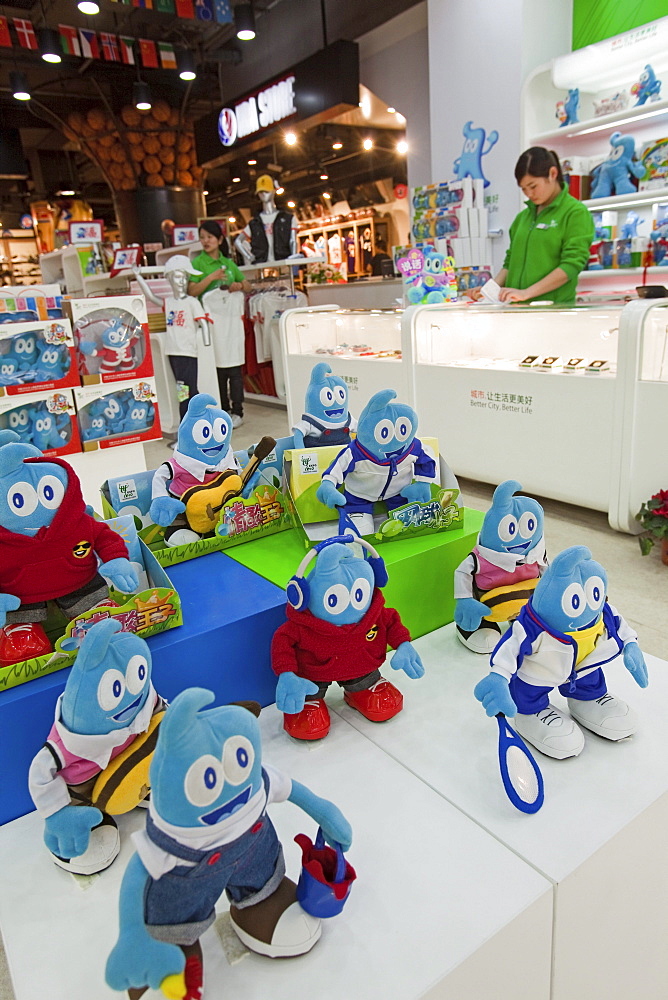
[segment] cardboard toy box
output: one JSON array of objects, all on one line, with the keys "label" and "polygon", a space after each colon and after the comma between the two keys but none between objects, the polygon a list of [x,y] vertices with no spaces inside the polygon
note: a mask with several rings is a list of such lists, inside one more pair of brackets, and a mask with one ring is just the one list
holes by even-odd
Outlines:
[{"label": "cardboard toy box", "polygon": [[65,319],[41,321],[1,323],[4,314],[0,314],[0,395],[16,395],[42,390],[62,389],[77,386],[79,382],[73,337],[70,322]]},{"label": "cardboard toy box", "polygon": [[122,535],[128,546],[129,557],[140,578],[139,590],[133,595],[122,595],[110,588],[110,599],[120,606],[96,607],[67,622],[56,606],[49,605],[50,615],[44,627],[55,648],[53,652],[36,658],[5,666],[0,666],[0,691],[70,666],[76,658],[78,647],[87,629],[100,620],[111,617],[121,622],[123,631],[132,631],[145,638],[183,624],[180,598],[166,573],[149,550],[138,537],[132,517],[109,520],[110,526]]},{"label": "cardboard toy box", "polygon": [[148,319],[145,300],[141,294],[96,298],[73,299],[65,301],[66,309],[71,317],[82,385],[116,382],[120,380],[149,377],[154,374],[150,345]]},{"label": "cardboard toy box", "polygon": [[111,448],[126,444],[161,439],[161,430],[155,381],[153,377],[118,382],[111,385],[98,384],[75,388],[74,393],[83,452]]},{"label": "cardboard toy box", "polygon": [[[437,483],[431,485],[431,500],[425,503],[410,502],[390,512],[382,502],[375,505],[374,511],[375,533],[367,537],[375,545],[382,543],[460,528],[463,523],[463,510],[458,503],[459,491],[457,480],[441,455],[437,465],[438,470]],[[338,532],[340,510],[334,511],[320,502],[316,496],[323,474],[342,449],[338,445],[318,448],[293,450],[285,455],[285,476],[295,524],[302,529],[305,548]],[[421,443],[428,447],[434,455],[439,455],[437,439],[421,436]]]},{"label": "cardboard toy box", "polygon": [[63,318],[63,295],[59,284],[48,284],[46,285],[16,286],[3,286],[0,290],[0,323],[4,323],[35,321]]},{"label": "cardboard toy box", "polygon": [[72,389],[66,389],[53,392],[39,392],[22,395],[19,399],[13,396],[0,396],[0,429],[10,429],[18,433],[21,440],[33,444],[41,450],[46,457],[63,456],[81,451],[81,443]]},{"label": "cardboard toy box", "polygon": [[[149,512],[152,496],[152,483],[155,470],[150,470],[106,481],[102,487],[102,508],[105,515],[130,514],[141,522],[140,536],[162,566],[183,562],[212,551],[223,550],[291,528],[293,524],[289,500],[283,489],[281,475],[283,454],[290,437],[277,441],[276,449],[259,464],[260,477],[249,497],[232,496],[220,506],[219,519],[214,532],[196,541],[180,545],[167,546],[164,541],[165,530],[150,520]],[[246,451],[234,453],[243,468],[249,457]]]}]

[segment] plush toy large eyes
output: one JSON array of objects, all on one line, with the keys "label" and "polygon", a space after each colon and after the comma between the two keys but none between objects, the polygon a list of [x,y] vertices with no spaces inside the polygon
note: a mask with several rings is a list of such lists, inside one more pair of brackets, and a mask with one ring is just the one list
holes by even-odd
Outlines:
[{"label": "plush toy large eyes", "polygon": [[26,427],[28,423],[28,413],[25,409],[17,413],[15,412],[10,413],[9,420],[10,428],[21,427]]},{"label": "plush toy large eyes", "polygon": [[358,578],[353,583],[350,594],[350,602],[353,608],[360,610],[367,605],[371,591],[371,586],[369,582],[366,578]]},{"label": "plush toy large eyes", "polygon": [[598,610],[604,602],[605,596],[605,585],[603,581],[600,577],[595,576],[589,578],[585,583],[585,593],[588,605],[594,610]]},{"label": "plush toy large eyes", "polygon": [[617,160],[621,158],[624,154],[624,147],[620,145],[615,147],[614,147],[609,157],[610,160]]},{"label": "plush toy large eyes", "polygon": [[112,419],[120,413],[120,406],[117,400],[112,397],[107,402],[107,404],[103,412],[107,418]]},{"label": "plush toy large eyes", "polygon": [[499,538],[504,542],[510,542],[516,539],[518,530],[518,523],[516,518],[512,515],[505,515],[499,523],[498,530]]},{"label": "plush toy large eyes", "polygon": [[1,374],[6,375],[11,375],[15,369],[15,365],[12,363],[3,364],[0,370]]},{"label": "plush toy large eyes", "polygon": [[209,443],[213,435],[213,429],[211,423],[203,418],[195,422],[192,429],[192,437],[195,443],[199,445],[203,445]]},{"label": "plush toy large eyes", "polygon": [[7,494],[7,500],[9,507],[14,514],[23,517],[28,516],[33,513],[38,504],[38,497],[36,492],[31,484],[24,482],[17,482],[10,487]]},{"label": "plush toy large eyes", "polygon": [[104,421],[102,417],[96,417],[91,422],[91,427],[97,429],[101,429],[104,425]]},{"label": "plush toy large eyes", "polygon": [[135,654],[128,662],[126,669],[125,679],[128,691],[132,694],[137,694],[144,688],[148,675],[148,664],[146,658],[140,654]]},{"label": "plush toy large eyes", "polygon": [[46,364],[55,364],[58,360],[58,351],[54,349],[43,352],[42,357],[42,362]]},{"label": "plush toy large eyes", "polygon": [[50,509],[54,509],[58,508],[64,495],[64,485],[57,477],[50,475],[41,477],[37,487],[37,493],[40,503],[44,506]]},{"label": "plush toy large eyes", "polygon": [[403,442],[409,437],[412,431],[412,423],[406,416],[397,418],[394,425],[394,432],[398,441]]},{"label": "plush toy large eyes", "polygon": [[374,431],[374,435],[377,442],[381,444],[387,443],[394,435],[395,428],[393,422],[389,419],[384,419],[377,424]]},{"label": "plush toy large eyes", "polygon": [[233,785],[239,785],[247,778],[251,771],[255,756],[255,752],[251,741],[245,737],[238,735],[229,738],[224,745],[222,759],[223,770],[226,780]]},{"label": "plush toy large eyes", "polygon": [[346,389],[342,386],[336,386],[334,389],[334,394],[340,403],[345,403],[347,398],[347,393]]},{"label": "plush toy large eyes", "polygon": [[34,351],[35,345],[34,339],[30,338],[19,337],[15,343],[15,349],[17,353],[31,353]]},{"label": "plush toy large eyes", "polygon": [[336,584],[327,589],[323,597],[323,607],[330,613],[336,615],[341,614],[348,606],[350,602],[350,593],[346,587],[342,584]]},{"label": "plush toy large eyes", "polygon": [[215,440],[221,443],[225,440],[228,432],[228,426],[224,418],[216,418],[213,423],[213,436]]},{"label": "plush toy large eyes", "polygon": [[123,338],[121,330],[112,329],[108,331],[108,337],[109,341],[113,344],[119,343]]},{"label": "plush toy large eyes", "polygon": [[104,711],[109,712],[116,708],[122,700],[126,690],[126,684],[124,675],[118,669],[108,669],[102,676],[98,684],[97,695],[99,705]]},{"label": "plush toy large eyes", "polygon": [[186,774],[184,781],[184,790],[189,803],[199,807],[204,807],[215,801],[221,793],[225,780],[222,762],[210,754],[205,754],[193,762]]},{"label": "plush toy large eyes", "polygon": [[332,405],[334,401],[334,394],[331,388],[325,386],[320,392],[320,400],[324,407],[328,407]]},{"label": "plush toy large eyes", "polygon": [[537,519],[535,514],[529,511],[525,511],[519,518],[518,526],[520,535],[525,538],[530,538],[536,530],[537,526]]},{"label": "plush toy large eyes", "polygon": [[569,585],[563,593],[561,602],[564,613],[569,616],[580,616],[586,608],[586,598],[584,589],[579,583],[575,582]]},{"label": "plush toy large eyes", "polygon": [[47,431],[50,427],[50,418],[38,418],[35,423],[36,432],[41,433]]}]

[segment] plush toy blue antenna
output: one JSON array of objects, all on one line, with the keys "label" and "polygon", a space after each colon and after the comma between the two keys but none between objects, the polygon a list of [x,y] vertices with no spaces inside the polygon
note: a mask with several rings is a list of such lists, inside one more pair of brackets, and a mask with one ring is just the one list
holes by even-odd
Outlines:
[{"label": "plush toy blue antenna", "polygon": [[305,398],[305,412],[300,423],[293,428],[295,448],[346,444],[350,439],[351,418],[348,409],[348,390],[345,381],[340,377],[332,374],[331,366],[325,362],[320,362],[313,367]]}]

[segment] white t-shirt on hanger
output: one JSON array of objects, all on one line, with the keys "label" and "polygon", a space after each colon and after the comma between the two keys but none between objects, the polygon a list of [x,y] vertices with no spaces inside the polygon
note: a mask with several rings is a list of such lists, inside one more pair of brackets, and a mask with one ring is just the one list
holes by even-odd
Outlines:
[{"label": "white t-shirt on hanger", "polygon": [[164,337],[165,351],[166,355],[196,357],[198,353],[198,346],[197,341],[198,331],[197,320],[206,317],[206,310],[197,298],[190,296],[179,298],[169,296],[164,299],[164,309],[166,324],[166,331]]},{"label": "white t-shirt on hanger", "polygon": [[219,289],[214,289],[205,293],[202,298],[202,303],[212,322],[212,337],[216,366],[220,368],[236,367],[244,364],[245,358],[244,325],[243,327],[244,299],[243,292],[230,292]]}]

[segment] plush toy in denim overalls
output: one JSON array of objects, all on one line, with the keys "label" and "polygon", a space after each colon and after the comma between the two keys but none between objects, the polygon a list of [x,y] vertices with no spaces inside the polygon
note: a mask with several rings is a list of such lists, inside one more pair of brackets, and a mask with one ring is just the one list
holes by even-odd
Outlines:
[{"label": "plush toy in denim overalls", "polygon": [[356,432],[357,422],[348,411],[348,390],[345,381],[340,377],[332,374],[332,369],[328,363],[322,361],[314,366],[306,393],[305,402],[305,410],[300,421],[292,428],[295,448],[307,448],[332,445],[341,445],[350,443],[350,432]]},{"label": "plush toy in denim overalls", "polygon": [[292,957],[309,951],[321,936],[320,921],[304,912],[296,900],[296,885],[286,877],[283,850],[266,810],[269,803],[289,800],[301,808],[323,828],[326,839],[348,849],[352,837],[351,828],[337,807],[286,775],[263,764],[256,703],[205,709],[215,698],[209,691],[192,687],[178,695],[165,714],[151,768],[151,799],[146,830],[133,836],[137,852],[130,861],[121,886],[119,937],[106,966],[106,980],[111,989],[128,990],[131,1000],[136,1000],[148,989],[162,989],[166,996],[200,1000],[203,978],[200,937],[215,920],[215,905],[224,891],[228,896],[232,928],[251,951],[270,957]]}]

